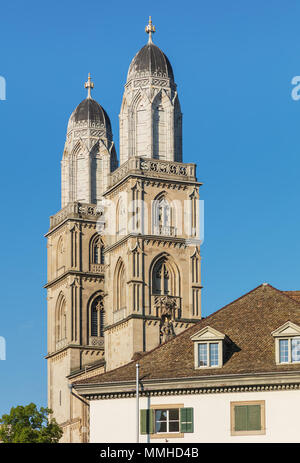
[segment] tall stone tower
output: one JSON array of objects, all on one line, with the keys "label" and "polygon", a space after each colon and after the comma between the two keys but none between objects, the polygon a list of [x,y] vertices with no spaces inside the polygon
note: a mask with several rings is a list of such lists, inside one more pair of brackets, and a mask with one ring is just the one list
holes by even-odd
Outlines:
[{"label": "tall stone tower", "polygon": [[201,290],[200,267],[200,246],[198,236],[198,212],[199,184],[196,178],[196,165],[182,163],[182,115],[172,67],[166,55],[153,43],[152,35],[155,31],[151,18],[146,30],[149,36],[148,42],[134,57],[129,68],[120,113],[120,167],[111,174],[109,187],[104,194],[109,210],[115,213],[114,222],[112,212],[108,213],[107,235],[105,253],[106,264],[105,289],[106,326],[105,331],[105,357],[107,370],[118,367],[176,335],[201,318],[200,296]]},{"label": "tall stone tower", "polygon": [[91,97],[92,84],[90,77],[85,85],[88,91],[87,98],[82,101],[73,112],[69,120],[62,162],[62,209],[55,215],[50,218],[50,229],[47,234],[48,262],[48,282],[46,286],[48,295],[48,405],[53,411],[55,417],[64,430],[63,441],[72,442],[88,441],[87,404],[75,397],[68,384],[83,373],[87,375],[93,365],[93,371],[104,371],[104,331],[105,314],[103,305],[104,283],[104,241],[97,231],[96,226],[100,213],[97,207],[97,203],[108,186],[110,172],[117,167],[116,151],[113,143],[110,120],[104,109]]},{"label": "tall stone tower", "polygon": [[80,378],[89,377],[119,367],[180,333],[201,318],[201,296],[199,221],[198,201],[200,184],[196,177],[196,165],[182,163],[182,115],[172,67],[167,57],[153,42],[152,37],[155,30],[150,18],[146,31],[149,36],[148,42],[134,57],[129,68],[120,113],[120,166],[118,166],[109,117],[102,107],[91,97],[92,84],[90,76],[85,85],[88,92],[87,98],[80,103],[70,117],[61,168],[62,174],[62,209],[50,219],[50,229],[46,236],[48,240],[48,350],[48,404],[64,431],[63,442],[88,442],[88,404],[74,393],[70,385]]}]

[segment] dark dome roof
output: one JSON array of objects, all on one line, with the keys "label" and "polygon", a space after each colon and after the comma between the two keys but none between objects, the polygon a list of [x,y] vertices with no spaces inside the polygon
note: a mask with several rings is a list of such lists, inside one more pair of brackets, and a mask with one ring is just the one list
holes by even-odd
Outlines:
[{"label": "dark dome roof", "polygon": [[174,81],[174,76],[173,72],[172,67],[166,55],[155,45],[151,42],[149,42],[136,54],[131,63],[128,71],[127,80],[133,77],[137,77],[143,75],[152,75],[160,77],[165,77],[169,78]]},{"label": "dark dome roof", "polygon": [[98,102],[91,98],[87,98],[81,102],[74,111],[71,116],[69,120],[73,122],[88,121],[96,122],[102,124],[111,132],[111,125],[110,120],[106,112]]}]

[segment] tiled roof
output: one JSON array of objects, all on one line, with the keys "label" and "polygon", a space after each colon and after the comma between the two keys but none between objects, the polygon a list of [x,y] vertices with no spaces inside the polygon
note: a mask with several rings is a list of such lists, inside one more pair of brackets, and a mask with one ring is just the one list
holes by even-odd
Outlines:
[{"label": "tiled roof", "polygon": [[300,302],[300,291],[292,290],[294,291],[283,291],[284,293],[285,294],[291,297],[299,302]]},{"label": "tiled roof", "polygon": [[[277,372],[299,370],[299,364],[281,365],[275,365],[275,342],[271,333],[289,320],[300,326],[300,303],[287,292],[282,292],[267,284],[263,284],[204,319],[192,327],[186,330],[173,339],[145,354],[139,359],[141,379],[156,379],[196,377],[211,375],[249,373]],[[224,363],[222,368],[194,369],[194,354],[193,341],[189,338],[198,331],[207,325],[226,335],[230,342],[226,350]],[[92,377],[86,380],[79,381],[75,384],[97,384],[113,382],[134,380],[136,373],[136,360],[103,374]]]}]

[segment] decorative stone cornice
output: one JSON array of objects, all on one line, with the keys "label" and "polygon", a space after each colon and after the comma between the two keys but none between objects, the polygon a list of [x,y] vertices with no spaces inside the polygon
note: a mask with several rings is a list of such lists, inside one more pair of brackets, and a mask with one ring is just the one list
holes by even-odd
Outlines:
[{"label": "decorative stone cornice", "polygon": [[[203,394],[216,393],[249,392],[271,391],[284,390],[300,390],[300,384],[296,383],[297,384],[284,384],[274,385],[256,386],[234,387],[206,388],[184,389],[174,390],[150,391],[146,392],[140,391],[140,397],[166,396],[181,395],[186,395]],[[94,400],[124,398],[131,398],[136,396],[135,391],[131,391],[127,392],[115,394],[113,393],[99,394],[84,394],[81,392],[79,393],[89,400]]]},{"label": "decorative stone cornice", "polygon": [[64,347],[57,351],[49,352],[45,357],[45,359],[53,359],[57,357],[58,356],[62,356],[58,358],[60,358],[67,355],[69,349],[78,349],[82,351],[83,352],[88,352],[86,351],[93,352],[103,352],[104,348],[104,345],[100,346],[79,345],[72,344],[70,343],[71,344],[66,344]]},{"label": "decorative stone cornice", "polygon": [[[145,321],[146,323],[153,322],[158,322],[160,321],[160,317],[152,315],[146,315],[134,313],[131,314],[115,323],[106,326],[104,330],[105,331],[111,330],[115,328],[128,322],[129,320],[134,319],[141,319]],[[199,322],[199,319],[197,319],[175,318],[174,322],[177,326],[182,324],[184,325],[189,324],[187,325],[193,324]]]},{"label": "decorative stone cornice", "polygon": [[[82,278],[82,281],[91,281],[96,283],[102,281],[104,278],[104,273],[99,273],[98,275],[94,273],[75,270],[68,270],[58,277],[44,285],[44,288],[52,288],[59,283],[66,279],[71,275],[77,276]],[[69,287],[69,283],[67,280],[67,284]]]},{"label": "decorative stone cornice", "polygon": [[[198,378],[193,377],[187,378],[148,380],[141,381],[140,396],[144,397],[159,396],[187,395],[208,394],[242,392],[254,392],[286,390],[300,390],[300,371],[296,372],[275,372],[249,375],[222,375]],[[94,384],[75,384],[75,388],[79,394],[90,400],[126,398],[135,397],[136,392],[135,387],[135,381]]]},{"label": "decorative stone cornice", "polygon": [[108,253],[114,249],[125,244],[129,239],[133,238],[137,238],[141,241],[139,242],[143,242],[147,245],[166,246],[171,247],[186,248],[190,243],[190,239],[187,244],[187,240],[183,238],[177,238],[172,236],[162,235],[142,235],[131,233],[124,236],[118,241],[112,244],[105,247],[104,254]]}]

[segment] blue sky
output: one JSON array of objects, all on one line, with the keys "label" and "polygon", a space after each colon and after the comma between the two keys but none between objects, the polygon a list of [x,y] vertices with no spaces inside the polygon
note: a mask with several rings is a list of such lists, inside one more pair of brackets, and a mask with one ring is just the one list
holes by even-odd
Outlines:
[{"label": "blue sky", "polygon": [[183,141],[185,162],[197,162],[198,180],[204,183],[200,195],[205,201],[205,240],[202,248],[203,316],[207,315],[263,282],[267,282],[281,289],[300,289],[299,261],[300,257],[299,171],[300,167],[300,102],[291,98],[292,78],[300,74],[300,3],[293,0],[286,2],[275,0],[237,0],[137,1],[83,1],[71,0],[46,2],[18,0],[1,5],[1,50],[0,73],[7,81],[7,101],[0,101],[1,136],[0,141],[0,191],[2,199],[2,225],[0,229],[1,286],[0,333],[7,340],[7,361],[0,361],[0,415],[15,405],[33,402],[46,406],[46,291],[42,288],[46,281],[46,241],[43,236],[49,228],[49,216],[60,209],[60,165],[68,118],[74,108],[85,96],[83,85],[90,71],[95,83],[94,98],[100,102],[111,118],[115,141],[118,147],[118,115],[128,67],[133,56],[147,42],[144,28],[150,13],[157,28],[154,41],[168,56],[173,66],[184,116]]}]

